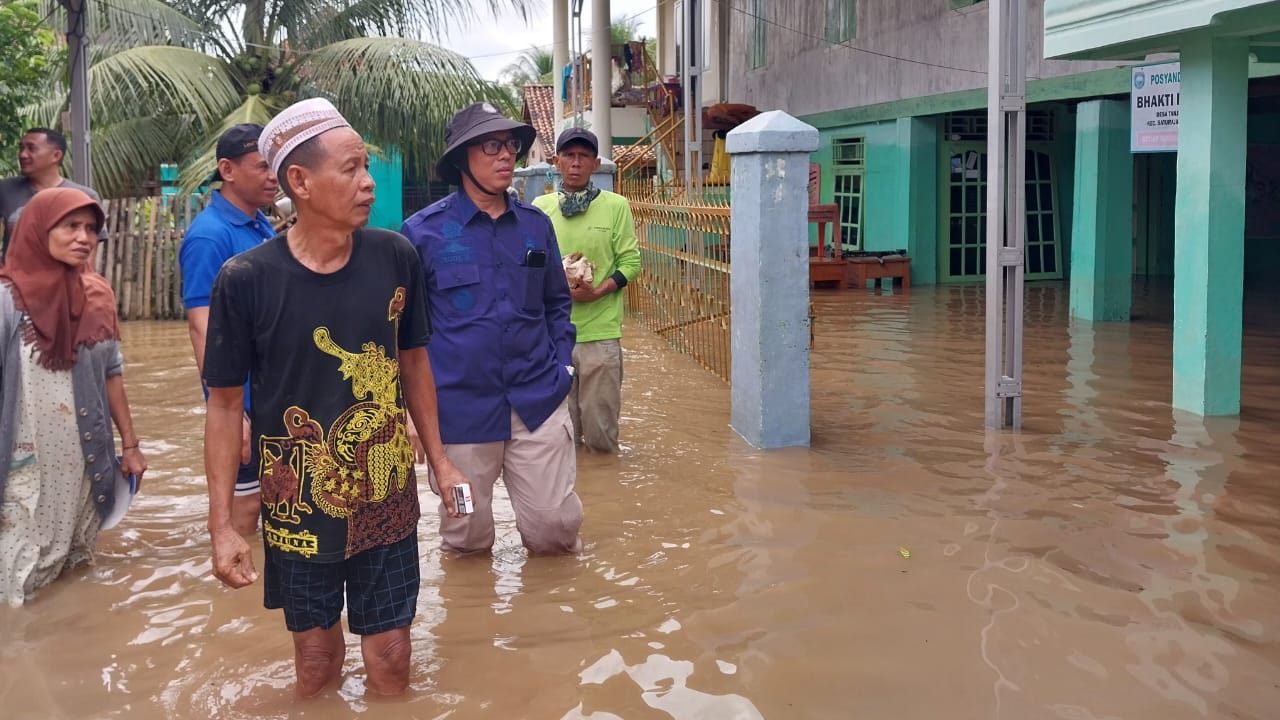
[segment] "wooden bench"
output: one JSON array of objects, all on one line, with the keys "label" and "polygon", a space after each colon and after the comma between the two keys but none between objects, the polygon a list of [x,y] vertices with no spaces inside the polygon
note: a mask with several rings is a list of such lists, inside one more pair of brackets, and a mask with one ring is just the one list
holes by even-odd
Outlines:
[{"label": "wooden bench", "polygon": [[[865,288],[867,280],[874,280],[877,287],[881,286],[881,279],[901,280],[901,285],[904,290],[910,289],[910,258],[903,255],[889,255],[880,257],[858,257],[847,260],[848,274],[845,283],[851,282],[855,287]],[[811,279],[813,270],[811,261]]]},{"label": "wooden bench", "polygon": [[834,282],[837,289],[842,290],[846,289],[848,282],[848,264],[842,260],[826,258],[809,258],[809,281],[811,285],[821,282]]}]

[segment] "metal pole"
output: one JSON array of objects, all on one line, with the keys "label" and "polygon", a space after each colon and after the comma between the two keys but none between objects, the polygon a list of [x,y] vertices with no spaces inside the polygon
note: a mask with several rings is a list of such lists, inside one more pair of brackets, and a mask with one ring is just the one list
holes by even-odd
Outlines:
[{"label": "metal pole", "polygon": [[70,124],[72,159],[72,180],[86,186],[91,185],[90,125],[88,84],[89,44],[86,31],[87,0],[61,0],[68,13],[68,28],[67,33],[70,64]]},{"label": "metal pole", "polygon": [[[565,99],[569,95],[564,85],[563,69],[569,64],[569,0],[553,0],[553,69],[552,82],[554,90],[554,127],[557,132],[565,116]],[[554,144],[555,138],[550,140]]]},{"label": "metal pole", "polygon": [[701,16],[699,0],[685,0],[683,5],[682,64],[684,119],[684,160],[685,186],[690,197],[694,197],[701,186],[702,159],[701,82],[705,49],[701,42]]},{"label": "metal pole", "polygon": [[682,17],[681,45],[682,45],[680,74],[682,82],[684,125],[683,131],[684,139],[683,168],[686,192],[692,193],[692,175],[691,154],[693,126],[691,110],[693,106],[693,87],[696,64],[691,57],[692,0],[685,0],[681,7]]},{"label": "metal pole", "polygon": [[690,60],[693,71],[690,84],[691,114],[693,122],[692,141],[689,154],[693,168],[692,183],[694,197],[700,196],[703,178],[703,127],[701,110],[703,94],[702,79],[706,69],[708,50],[704,45],[703,23],[704,17],[702,3],[711,0],[687,0],[690,10]]},{"label": "metal pole", "polygon": [[583,54],[582,25],[582,13],[584,0],[574,0],[572,11],[573,27],[571,33],[574,44],[572,55],[574,66],[572,96],[574,104],[574,127],[582,127],[583,114],[585,107],[585,85],[584,81],[585,65]]},{"label": "metal pole", "polygon": [[988,163],[986,307],[985,427],[1020,429],[1022,417],[1022,343],[1024,294],[1026,47],[1026,26],[1025,0],[991,0],[989,11]]}]

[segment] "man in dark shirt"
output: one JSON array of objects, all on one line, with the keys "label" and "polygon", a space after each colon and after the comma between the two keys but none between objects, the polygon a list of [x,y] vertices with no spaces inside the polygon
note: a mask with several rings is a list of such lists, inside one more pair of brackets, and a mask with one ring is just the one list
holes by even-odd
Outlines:
[{"label": "man in dark shirt", "polygon": [[314,98],[289,107],[265,127],[258,144],[297,210],[297,222],[288,232],[230,259],[219,273],[212,294],[203,376],[209,388],[205,456],[210,498],[209,522],[215,575],[234,589],[257,580],[247,543],[231,524],[231,499],[241,455],[240,438],[244,382],[251,378],[251,426],[259,452],[265,565],[265,606],[282,609],[294,640],[298,696],[309,696],[340,681],[345,649],[340,620],[345,589],[349,628],[360,636],[369,692],[396,695],[408,687],[411,625],[420,583],[416,525],[420,516],[406,404],[421,435],[432,470],[448,485],[466,482],[446,456],[439,435],[433,379],[425,348],[430,334],[417,255],[402,236],[366,227],[375,195],[364,143],[328,101]]},{"label": "man in dark shirt", "polygon": [[[448,457],[470,478],[475,513],[457,518],[441,506],[442,547],[460,553],[488,551],[496,539],[491,503],[494,483],[500,474],[510,495],[522,541],[533,553],[577,552],[583,507],[575,491],[576,460],[571,421],[566,400],[571,386],[575,330],[569,319],[572,304],[551,222],[542,212],[509,196],[514,166],[534,141],[534,128],[503,117],[491,104],[475,104],[459,112],[446,127],[446,151],[435,168],[442,179],[463,188],[407,219],[402,230],[418,251],[426,281],[427,302],[433,333],[428,350],[440,394],[442,435]],[[447,478],[431,477],[446,500],[452,487]]]},{"label": "man in dark shirt", "polygon": [[[83,191],[96,201],[101,202],[100,196],[92,189],[64,178],[61,172],[61,166],[67,150],[67,141],[62,134],[48,128],[34,128],[24,133],[19,150],[20,176],[0,179],[0,219],[4,225],[3,245],[0,249],[0,264],[22,210],[34,195],[41,190],[56,187],[67,187]],[[99,230],[99,242],[107,238],[107,229],[105,223]],[[94,267],[95,257],[90,255],[89,267]]]}]

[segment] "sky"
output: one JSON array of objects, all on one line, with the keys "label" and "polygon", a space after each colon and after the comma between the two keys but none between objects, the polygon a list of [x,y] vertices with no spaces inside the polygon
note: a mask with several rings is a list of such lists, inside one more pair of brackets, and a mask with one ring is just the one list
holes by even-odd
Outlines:
[{"label": "sky", "polygon": [[[440,41],[441,45],[470,58],[477,71],[486,78],[496,80],[504,67],[512,63],[522,51],[531,46],[551,46],[553,37],[551,0],[540,0],[538,10],[527,24],[516,14],[510,13],[496,18],[486,16],[461,32],[454,33]],[[638,15],[640,36],[656,37],[656,0],[611,0],[611,14],[614,20]],[[589,45],[592,0],[583,0],[584,14],[582,23],[584,32],[584,45]]]}]

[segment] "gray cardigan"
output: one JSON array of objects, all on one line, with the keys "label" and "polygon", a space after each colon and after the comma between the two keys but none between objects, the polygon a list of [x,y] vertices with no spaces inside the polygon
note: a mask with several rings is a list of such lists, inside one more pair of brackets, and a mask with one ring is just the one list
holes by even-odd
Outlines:
[{"label": "gray cardigan", "polygon": [[[98,514],[103,518],[113,510],[115,483],[120,474],[107,399],[105,380],[109,377],[123,374],[123,360],[117,340],[106,340],[88,348],[80,347],[75,365],[71,370],[78,428],[87,471],[92,481],[92,492]],[[3,498],[19,422],[19,395],[21,391],[21,352],[32,350],[22,342],[22,321],[25,315],[15,307],[10,287],[0,282],[0,498]]]}]

